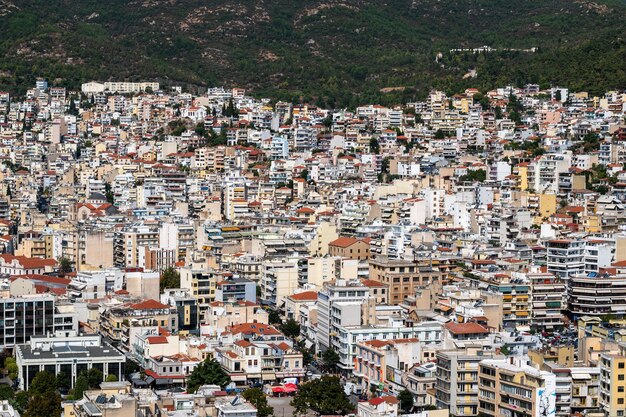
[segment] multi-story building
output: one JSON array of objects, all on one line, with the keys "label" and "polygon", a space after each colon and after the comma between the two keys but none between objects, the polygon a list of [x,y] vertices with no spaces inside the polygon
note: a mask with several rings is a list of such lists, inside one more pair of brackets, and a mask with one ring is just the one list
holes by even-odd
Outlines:
[{"label": "multi-story building", "polygon": [[607,273],[599,274],[594,273],[590,275],[576,275],[570,276],[567,280],[567,308],[569,313],[575,318],[579,318],[583,316],[593,316],[598,317],[610,315],[621,318],[626,317],[626,275],[621,274],[611,275]]},{"label": "multi-story building", "polygon": [[104,305],[100,317],[100,331],[113,342],[117,347],[125,352],[129,352],[134,343],[134,339],[137,335],[145,333],[146,329],[156,330],[159,326],[173,332],[178,332],[178,312],[175,307],[163,304],[155,300],[146,300],[134,303],[127,303],[116,305]]},{"label": "multi-story building", "polygon": [[33,336],[44,336],[48,334],[53,334],[58,331],[76,331],[78,327],[77,315],[70,310],[63,312],[59,308],[59,304],[51,294],[16,297],[0,298],[0,348],[11,348],[16,345],[27,343]]},{"label": "multi-story building", "polygon": [[527,357],[511,357],[504,359],[489,359],[480,361],[478,365],[479,369],[478,376],[478,412],[483,416],[522,415],[540,416],[547,415],[554,415],[556,408],[556,377],[552,372],[538,370],[527,364]]},{"label": "multi-story building", "polygon": [[553,239],[546,242],[547,254],[547,268],[548,272],[556,275],[561,278],[566,278],[572,275],[584,273],[584,252],[585,242],[580,240],[560,239]]},{"label": "multi-story building", "polygon": [[531,318],[530,323],[531,327],[539,331],[552,331],[564,326],[562,311],[564,307],[566,288],[564,281],[557,276],[549,273],[528,273],[526,278],[530,284],[531,304]]},{"label": "multi-story building", "polygon": [[285,298],[294,293],[298,287],[298,264],[297,260],[291,260],[287,259],[283,260],[274,259],[263,261],[261,267],[261,303],[276,307],[281,307]]},{"label": "multi-story building", "polygon": [[370,260],[370,279],[381,282],[388,285],[389,299],[389,304],[400,304],[407,297],[415,295],[417,289],[424,287],[441,285],[443,278],[443,274],[439,270],[434,268],[427,263],[419,263],[396,259],[391,259],[384,257],[377,257]]},{"label": "multi-story building", "polygon": [[613,417],[624,416],[626,413],[626,398],[625,394],[626,388],[626,358],[623,346],[620,354],[601,353],[599,362],[600,370],[600,407],[606,417]]},{"label": "multi-story building", "polygon": [[337,350],[339,327],[344,326],[360,326],[369,322],[370,309],[372,312],[374,308],[374,300],[369,297],[369,288],[356,283],[353,285],[326,285],[318,294],[318,304],[317,315],[318,319],[317,332],[317,342],[318,350],[322,351],[332,347]]},{"label": "multi-story building", "polygon": [[33,336],[28,343],[17,345],[15,354],[18,367],[19,385],[21,390],[28,390],[31,382],[38,372],[45,371],[53,375],[64,374],[71,382],[71,387],[73,388],[77,378],[81,373],[93,368],[98,369],[103,374],[103,382],[110,375],[121,381],[124,375],[124,364],[126,360],[126,356],[101,339],[101,335],[78,335],[74,332],[63,332],[54,336]]},{"label": "multi-story building", "polygon": [[436,407],[441,408],[447,408],[452,416],[479,416],[478,390],[479,378],[479,363],[486,358],[505,358],[502,356],[498,356],[491,352],[483,350],[483,346],[479,344],[473,344],[457,350],[442,350],[437,353],[436,396]]}]

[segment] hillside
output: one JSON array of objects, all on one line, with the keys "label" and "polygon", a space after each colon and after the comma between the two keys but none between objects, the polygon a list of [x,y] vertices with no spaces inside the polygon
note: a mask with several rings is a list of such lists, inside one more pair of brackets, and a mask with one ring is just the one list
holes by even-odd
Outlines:
[{"label": "hillside", "polygon": [[[620,0],[598,2],[583,0],[333,0],[129,0],[0,0],[0,88],[22,93],[40,75],[58,84],[74,87],[88,79],[156,79],[199,86],[220,85],[242,86],[278,98],[317,100],[321,103],[345,105],[371,100],[394,101],[422,95],[431,87],[443,88],[451,92],[471,86],[486,88],[507,83],[557,83],[594,92],[626,87],[626,1]],[[498,51],[481,54],[448,51],[455,48],[474,48],[487,44]],[[476,69],[477,78],[462,78],[470,69]],[[526,49],[537,47],[536,53],[508,49]]]}]

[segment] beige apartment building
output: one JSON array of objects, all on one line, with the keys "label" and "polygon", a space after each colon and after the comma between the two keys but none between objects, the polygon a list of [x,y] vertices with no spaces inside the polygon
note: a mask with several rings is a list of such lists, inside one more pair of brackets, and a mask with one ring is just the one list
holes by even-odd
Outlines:
[{"label": "beige apartment building", "polygon": [[404,260],[394,259],[379,256],[370,260],[370,279],[387,285],[389,294],[388,299],[390,304],[398,304],[403,302],[406,297],[415,296],[416,290],[430,286],[440,286],[443,278],[442,272],[426,263],[423,264]]}]

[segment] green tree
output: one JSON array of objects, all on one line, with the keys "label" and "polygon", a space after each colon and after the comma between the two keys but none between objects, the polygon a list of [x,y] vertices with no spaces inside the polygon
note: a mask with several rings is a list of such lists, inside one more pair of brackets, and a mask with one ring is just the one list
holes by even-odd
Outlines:
[{"label": "green tree", "polygon": [[129,375],[139,371],[140,369],[139,365],[134,361],[130,359],[127,358],[125,363],[124,368],[126,375]]},{"label": "green tree", "polygon": [[414,399],[412,394],[409,390],[405,389],[399,393],[397,397],[397,398],[400,403],[400,409],[406,414],[410,413],[412,411],[414,403]]},{"label": "green tree", "polygon": [[5,359],[5,368],[8,372],[8,376],[11,380],[15,380],[17,377],[19,368],[18,367],[14,358],[10,357]]},{"label": "green tree", "polygon": [[294,339],[300,336],[300,325],[293,319],[291,318],[286,321],[280,326],[280,329],[284,335],[292,339]]},{"label": "green tree", "polygon": [[58,388],[60,389],[64,389],[69,390],[71,387],[71,379],[70,375],[65,372],[61,371],[56,375],[56,383]]},{"label": "green tree", "polygon": [[162,273],[160,279],[160,287],[161,293],[164,289],[171,288],[180,288],[180,276],[179,272],[172,267],[167,267]]},{"label": "green tree", "polygon": [[12,403],[13,406],[22,416],[28,404],[29,399],[28,394],[26,391],[17,391],[19,392],[15,393],[15,397]]},{"label": "green tree", "polygon": [[39,371],[35,376],[29,385],[29,396],[45,396],[55,392],[57,388],[57,383],[56,376],[52,374],[45,371]]},{"label": "green tree", "polygon": [[15,393],[11,386],[7,385],[0,385],[0,401],[6,400],[11,401],[13,401],[15,397]]},{"label": "green tree", "polygon": [[260,388],[251,388],[243,391],[243,397],[254,406],[257,408],[257,417],[268,417],[274,415],[274,409],[268,403],[266,396]]},{"label": "green tree", "polygon": [[108,203],[113,204],[114,204],[114,193],[113,193],[111,185],[107,182],[106,181],[104,185],[105,187],[105,197]]},{"label": "green tree", "polygon": [[273,309],[268,309],[268,318],[269,324],[278,324],[282,323],[282,319],[279,312],[277,310]]},{"label": "green tree", "polygon": [[434,139],[443,139],[445,138],[445,134],[442,129],[438,129],[435,133]]},{"label": "green tree", "polygon": [[106,379],[106,382],[118,382],[118,378],[117,376],[113,374],[109,374]]},{"label": "green tree", "polygon": [[72,398],[75,400],[79,400],[83,398],[83,395],[85,391],[89,390],[89,385],[88,378],[84,372],[77,377],[72,394]]},{"label": "green tree", "polygon": [[332,370],[335,370],[340,360],[339,354],[332,348],[329,348],[323,352],[322,355],[322,360],[324,364]]},{"label": "green tree", "polygon": [[61,401],[61,396],[57,393],[52,392],[45,395],[36,395],[29,400],[28,405],[22,417],[56,417],[60,416],[62,412]]},{"label": "green tree", "polygon": [[187,380],[187,391],[192,393],[196,392],[199,387],[203,385],[218,385],[223,388],[230,383],[230,378],[215,359],[211,358],[207,358],[204,362],[200,363],[194,370]]},{"label": "green tree", "polygon": [[380,152],[380,146],[376,138],[371,138],[369,144],[370,152],[374,154],[379,154]]},{"label": "green tree", "polygon": [[103,376],[103,372],[96,368],[90,368],[86,373],[89,388],[92,389],[97,389],[103,381],[104,377]]},{"label": "green tree", "polygon": [[299,177],[305,180],[309,180],[308,179],[309,172],[308,169],[303,169],[299,176]]},{"label": "green tree", "polygon": [[291,404],[294,408],[294,416],[307,414],[310,409],[321,415],[344,415],[354,410],[355,406],[350,401],[344,391],[339,378],[334,376],[325,375],[320,378],[301,385],[299,390],[293,398]]},{"label": "green tree", "polygon": [[66,274],[72,272],[73,268],[73,262],[69,259],[65,257],[60,257],[58,260],[59,268],[59,272],[62,274]]}]

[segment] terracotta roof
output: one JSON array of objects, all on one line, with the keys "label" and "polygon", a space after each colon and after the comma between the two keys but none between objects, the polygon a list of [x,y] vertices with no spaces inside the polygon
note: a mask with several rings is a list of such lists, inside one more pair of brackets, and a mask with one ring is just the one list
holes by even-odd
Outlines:
[{"label": "terracotta roof", "polygon": [[449,323],[445,324],[446,329],[448,329],[451,333],[456,334],[480,334],[489,333],[488,329],[481,325],[477,323],[471,322],[466,323]]},{"label": "terracotta roof", "polygon": [[153,344],[167,344],[168,342],[167,337],[161,336],[151,336],[147,338],[148,343]]},{"label": "terracotta roof", "polygon": [[366,279],[361,280],[361,282],[364,286],[371,287],[386,287],[387,285],[381,282],[374,280]]},{"label": "terracotta roof", "polygon": [[280,335],[281,333],[273,327],[266,324],[258,323],[244,323],[240,324],[234,325],[229,329],[232,334],[237,334],[241,333],[248,334],[277,335]]},{"label": "terracotta roof", "polygon": [[289,298],[290,298],[297,301],[313,301],[317,300],[318,297],[317,292],[313,291],[306,291],[304,292],[298,293],[290,295]]},{"label": "terracotta roof", "polygon": [[341,237],[329,243],[329,246],[334,246],[339,247],[346,248],[355,244],[359,242],[359,240],[355,238],[349,237]]},{"label": "terracotta roof", "polygon": [[152,299],[148,299],[139,303],[133,304],[132,303],[131,308],[138,310],[142,310],[163,309],[169,309],[169,306]]},{"label": "terracotta roof", "polygon": [[397,404],[399,402],[395,397],[391,396],[380,396],[382,397],[377,397],[370,400],[369,399],[369,404],[375,406],[377,406],[383,403],[393,404]]}]

